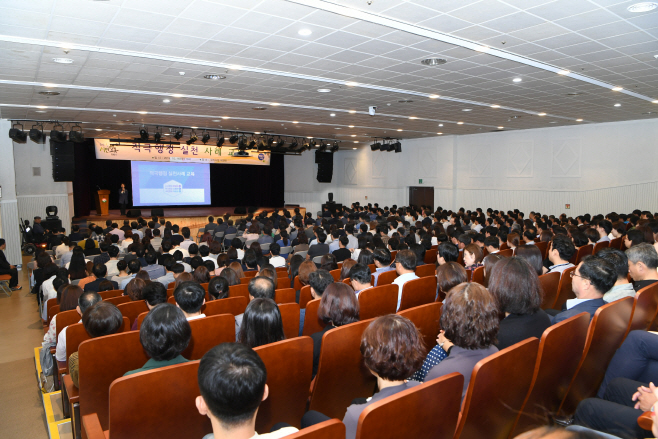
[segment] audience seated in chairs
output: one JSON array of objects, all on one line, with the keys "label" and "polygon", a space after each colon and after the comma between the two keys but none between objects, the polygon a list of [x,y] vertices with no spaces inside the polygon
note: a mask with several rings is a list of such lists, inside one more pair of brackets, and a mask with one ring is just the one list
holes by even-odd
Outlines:
[{"label": "audience seated in chairs", "polygon": [[229,284],[228,280],[224,277],[220,276],[214,276],[210,281],[208,287],[208,294],[210,300],[217,300],[227,298],[229,297]]},{"label": "audience seated in chairs", "polygon": [[277,305],[272,299],[264,298],[252,299],[245,311],[239,333],[237,336],[237,341],[251,348],[253,348],[283,340],[285,339],[280,311]]},{"label": "audience seated in chairs", "polygon": [[397,309],[399,309],[402,296],[403,285],[410,280],[418,279],[418,277],[415,273],[416,265],[416,254],[411,250],[402,250],[397,253],[395,263],[396,269],[398,276],[392,283],[397,285],[399,290],[398,295]]},{"label": "audience seated in chairs", "polygon": [[207,317],[200,311],[205,303],[205,290],[199,283],[192,281],[188,282],[184,282],[177,286],[174,292],[174,297],[177,307],[181,309],[187,320],[194,320],[200,318]]},{"label": "audience seated in chairs", "polygon": [[[76,309],[81,316],[85,313],[88,308],[98,303],[101,299],[99,293],[92,292],[84,293],[78,286],[72,285],[68,285],[62,293],[62,303],[66,310],[72,309]],[[66,333],[68,326],[61,330],[57,339],[56,355],[55,356],[57,361],[62,362],[66,361]]]},{"label": "audience seated in chairs", "polygon": [[[274,300],[275,290],[275,285],[270,278],[257,276],[250,280],[248,286],[249,298],[250,302],[256,298],[265,298]],[[236,341],[240,332],[240,328],[245,314],[240,314],[235,317],[235,325]]]}]

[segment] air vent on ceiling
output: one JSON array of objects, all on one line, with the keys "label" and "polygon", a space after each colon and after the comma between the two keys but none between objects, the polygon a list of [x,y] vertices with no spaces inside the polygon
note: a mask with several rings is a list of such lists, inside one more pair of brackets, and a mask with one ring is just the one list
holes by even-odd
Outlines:
[{"label": "air vent on ceiling", "polygon": [[219,80],[226,79],[226,76],[215,74],[208,74],[203,76],[206,79],[215,80]]},{"label": "air vent on ceiling", "polygon": [[442,65],[448,62],[447,61],[447,60],[439,58],[429,58],[421,61],[421,65],[422,64],[429,66],[435,66]]},{"label": "air vent on ceiling", "polygon": [[399,100],[398,103],[411,103],[414,101],[412,100]]},{"label": "air vent on ceiling", "polygon": [[567,93],[566,96],[577,96],[583,94],[579,92],[569,92],[571,93]]},{"label": "air vent on ceiling", "polygon": [[37,94],[48,96],[53,96],[60,95],[60,92],[52,91],[41,91]]}]

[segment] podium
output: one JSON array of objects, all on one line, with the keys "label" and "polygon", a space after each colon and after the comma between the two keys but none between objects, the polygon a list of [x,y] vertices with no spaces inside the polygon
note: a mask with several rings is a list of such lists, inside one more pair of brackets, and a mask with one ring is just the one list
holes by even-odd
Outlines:
[{"label": "podium", "polygon": [[96,204],[97,215],[102,216],[107,216],[109,213],[109,200],[110,190],[98,190],[95,198]]}]

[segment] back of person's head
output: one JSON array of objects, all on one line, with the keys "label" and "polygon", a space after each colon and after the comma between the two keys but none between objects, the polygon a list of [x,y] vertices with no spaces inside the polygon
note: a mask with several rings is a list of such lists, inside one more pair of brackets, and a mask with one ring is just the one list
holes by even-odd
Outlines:
[{"label": "back of person's head", "polygon": [[634,264],[641,262],[649,269],[655,270],[658,266],[658,253],[656,252],[655,247],[650,244],[646,243],[641,243],[636,245],[635,245],[628,249],[625,252],[629,262]]},{"label": "back of person's head", "polygon": [[609,247],[607,247],[598,251],[596,255],[612,264],[615,268],[617,275],[617,279],[627,279],[628,274],[629,270],[628,263],[628,258],[626,254],[618,249]]},{"label": "back of person's head", "polygon": [[123,327],[123,317],[121,311],[113,303],[100,301],[85,309],[82,315],[82,323],[87,333],[93,338],[104,336],[116,333]]},{"label": "back of person's head", "polygon": [[89,292],[84,292],[79,296],[77,305],[80,310],[80,312],[84,314],[87,309],[93,306],[102,301],[102,297],[96,292],[91,291]]},{"label": "back of person's head", "polygon": [[510,258],[505,258],[496,263],[489,277],[488,290],[496,299],[500,311],[506,313],[526,315],[534,314],[541,306],[543,298],[543,291],[536,271],[524,257],[515,256]]},{"label": "back of person's head", "polygon": [[177,304],[184,312],[190,314],[199,312],[204,304],[205,298],[205,290],[198,282],[188,281],[189,282],[184,282],[177,287],[174,292],[174,297]]},{"label": "back of person's head", "polygon": [[456,262],[459,257],[459,248],[455,245],[449,242],[443,242],[438,245],[437,252],[438,256],[442,258],[447,262]]},{"label": "back of person's head", "polygon": [[280,245],[276,243],[271,243],[269,249],[270,253],[274,256],[279,256],[280,252]]},{"label": "back of person's head", "polygon": [[[107,251],[108,253],[111,258],[115,258],[119,256],[120,250],[117,246],[113,246],[113,245],[109,247]],[[112,236],[116,236],[118,235],[114,235]]]},{"label": "back of person's head", "polygon": [[416,326],[407,318],[394,314],[389,314],[375,319],[364,331],[361,338],[360,350],[367,368],[383,379],[389,381],[398,381],[407,379],[421,367],[425,356],[422,338]]},{"label": "back of person's head", "polygon": [[210,273],[206,266],[205,265],[201,265],[195,269],[192,275],[194,281],[200,284],[207,283],[210,281]]},{"label": "back of person's head", "polygon": [[571,233],[572,240],[574,244],[574,246],[579,248],[585,245],[589,244],[589,240],[585,233],[576,230]]},{"label": "back of person's head", "polygon": [[308,277],[310,273],[316,271],[317,269],[316,265],[310,260],[305,260],[307,261],[302,262],[298,270],[298,274],[300,282],[304,285],[308,285]]},{"label": "back of person's head", "polygon": [[101,281],[98,286],[98,292],[101,292],[114,290],[114,286],[112,282],[110,280],[104,279],[106,280]]},{"label": "back of person's head", "polygon": [[482,286],[476,283],[462,283],[450,290],[445,298],[440,321],[441,327],[445,332],[445,337],[459,347],[466,349],[482,349],[495,344],[499,326],[498,308],[494,297]]},{"label": "back of person's head", "polygon": [[266,298],[256,298],[249,303],[245,311],[238,336],[238,342],[252,348],[276,342],[285,339],[280,311],[277,305],[272,299]]},{"label": "back of person's head", "polygon": [[271,279],[265,277],[257,276],[249,281],[248,288],[249,294],[254,298],[268,298],[274,300],[274,296],[275,286]]},{"label": "back of person's head", "polygon": [[526,260],[535,271],[538,275],[542,275],[543,271],[543,259],[541,250],[535,245],[521,245],[516,248],[515,255],[522,258]]},{"label": "back of person's head", "polygon": [[589,255],[584,258],[580,264],[578,270],[581,277],[588,280],[601,295],[603,295],[613,287],[617,280],[617,272],[614,266],[609,262],[601,257]]},{"label": "back of person's head", "polygon": [[416,254],[411,250],[400,250],[396,255],[395,262],[403,267],[407,271],[411,270],[411,271],[415,270],[416,266],[416,259],[417,261]]},{"label": "back of person's head", "polygon": [[216,276],[211,279],[208,286],[208,292],[210,300],[214,300],[228,298],[229,290],[229,284],[226,278],[221,276]]},{"label": "back of person's head", "polygon": [[204,355],[200,362],[198,372],[198,383],[202,401],[197,400],[197,405],[201,414],[209,414],[218,421],[224,430],[231,430],[249,424],[254,416],[264,396],[267,373],[265,366],[258,354],[249,347],[240,343],[222,343],[212,349]]},{"label": "back of person's head", "polygon": [[102,278],[106,276],[107,270],[106,266],[102,263],[98,263],[93,266],[92,272],[96,278]]},{"label": "back of person's head", "polygon": [[463,251],[473,255],[475,264],[476,263],[480,263],[482,261],[483,257],[483,253],[479,246],[475,244],[470,244],[465,247]]},{"label": "back of person's head", "polygon": [[124,295],[130,297],[131,301],[138,301],[143,299],[142,293],[147,283],[143,280],[138,278],[133,278],[135,279],[130,280],[124,289]]},{"label": "back of person's head", "polygon": [[448,262],[439,266],[438,266],[436,271],[437,275],[438,288],[444,293],[446,293],[456,286],[467,281],[467,273],[464,267],[456,262]]},{"label": "back of person's head", "polygon": [[566,235],[558,234],[552,238],[551,245],[552,249],[557,251],[561,260],[567,261],[575,254],[576,250],[574,245],[572,241]]},{"label": "back of person's head", "polygon": [[166,287],[162,283],[158,282],[151,282],[145,286],[142,290],[142,299],[146,301],[151,307],[153,307],[159,304],[167,302],[167,298]]},{"label": "back of person's head", "polygon": [[349,276],[350,280],[356,281],[362,284],[369,284],[371,281],[371,273],[370,269],[367,265],[358,263],[350,269]]},{"label": "back of person's head", "polygon": [[325,290],[328,286],[334,282],[333,276],[327,270],[319,269],[310,273],[308,277],[308,283],[318,296],[322,296]]},{"label": "back of person's head", "polygon": [[[66,311],[75,309],[79,304],[79,297],[83,294],[83,290],[79,286],[63,283],[61,287],[62,289],[59,302],[60,306],[60,311]],[[55,285],[55,282],[52,283]]]},{"label": "back of person's head", "polygon": [[360,308],[356,295],[351,287],[341,282],[334,282],[327,286],[322,296],[318,311],[318,318],[326,324],[332,323],[335,326],[340,326],[358,321]]},{"label": "back of person's head", "polygon": [[182,310],[172,304],[164,303],[158,305],[149,312],[144,320],[140,329],[140,341],[147,356],[157,361],[166,361],[174,359],[184,351],[189,344],[191,337],[191,328]]},{"label": "back of person's head", "polygon": [[134,259],[128,262],[128,269],[131,275],[132,274],[137,274],[141,269],[141,265],[139,261],[140,260]]}]

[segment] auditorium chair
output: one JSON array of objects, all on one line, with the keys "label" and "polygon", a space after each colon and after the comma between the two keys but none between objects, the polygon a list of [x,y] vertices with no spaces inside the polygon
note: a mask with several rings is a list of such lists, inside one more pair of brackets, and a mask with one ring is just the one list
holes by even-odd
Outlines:
[{"label": "auditorium chair", "polygon": [[463,401],[461,414],[454,438],[470,439],[475,438],[507,439],[510,434],[518,413],[522,407],[528,393],[533,375],[535,362],[537,357],[539,340],[533,337],[520,342],[479,361],[475,366]]},{"label": "auditorium chair", "polygon": [[436,296],[437,280],[435,276],[431,276],[427,277],[421,277],[421,278],[408,281],[403,285],[399,310],[403,310],[430,303],[434,302]]},{"label": "auditorium chair", "polygon": [[560,404],[580,362],[585,344],[590,318],[589,313],[584,312],[549,327],[545,330],[540,341],[538,353],[529,394],[516,420],[511,437],[515,437],[534,428],[549,424],[548,416],[557,412]]},{"label": "auditorium chair", "polygon": [[599,251],[604,248],[610,247],[609,246],[610,242],[608,241],[604,241],[600,242],[597,242],[595,246],[594,246],[591,254],[594,255]]},{"label": "auditorium chair", "polygon": [[124,317],[128,317],[131,327],[140,314],[149,311],[148,307],[143,299],[138,301],[132,301],[125,303],[123,303],[116,306],[121,312]]},{"label": "auditorium chair", "polygon": [[235,285],[229,286],[229,297],[244,297],[248,299],[249,299],[248,285],[242,284],[238,284],[240,285]]},{"label": "auditorium chair", "polygon": [[463,258],[463,251],[458,253],[458,257],[456,262],[461,265],[464,266],[465,266]]},{"label": "auditorium chair", "polygon": [[592,254],[593,252],[593,248],[594,248],[590,243],[579,248],[575,255],[570,259],[570,262],[577,266],[581,262],[584,257]]},{"label": "auditorium chair", "polygon": [[220,243],[222,243],[224,240],[224,236],[225,232],[215,232],[213,240]]},{"label": "auditorium chair", "polygon": [[56,306],[58,307],[56,311],[58,312],[59,310],[59,306],[57,303],[57,298],[51,298],[46,301],[45,305],[42,304],[45,308],[47,311],[47,319],[41,322],[43,322],[44,326],[48,326],[52,318],[56,313],[55,311],[55,313],[51,315],[50,310],[52,308]]},{"label": "auditorium chair", "polygon": [[419,331],[423,339],[423,344],[426,355],[436,344],[436,340],[440,330],[440,322],[442,306],[443,304],[439,302],[435,302],[398,312],[397,314],[406,318],[413,322],[416,327]]},{"label": "auditorium chair", "polygon": [[340,419],[331,419],[330,420],[308,427],[293,434],[285,436],[286,439],[345,439],[346,435],[346,428]]},{"label": "auditorium chair", "polygon": [[246,278],[252,278],[257,276],[258,275],[258,271],[256,270],[251,270],[249,271],[244,271],[244,274]]},{"label": "auditorium chair", "polygon": [[547,252],[548,254],[549,243],[545,241],[537,241],[535,244],[537,247],[541,252],[542,256],[542,260],[547,258],[548,257]]},{"label": "auditorium chair", "polygon": [[437,260],[437,249],[429,249],[431,250],[426,250],[423,262],[426,264],[430,264],[432,265],[436,264]]},{"label": "auditorium chair", "polygon": [[251,280],[254,278],[252,277],[246,277],[246,276],[242,278],[241,277],[240,282],[241,284],[248,285]]},{"label": "auditorium chair", "polygon": [[176,285],[175,280],[174,282],[170,282],[167,286],[167,290],[175,290],[175,283]]},{"label": "auditorium chair", "polygon": [[433,263],[431,264],[426,264],[416,267],[415,274],[419,277],[423,277],[434,276],[436,275],[436,271],[435,264]]},{"label": "auditorium chair", "polygon": [[325,326],[324,322],[318,318],[317,313],[320,303],[321,299],[315,299],[308,302],[306,306],[305,316],[303,328],[303,336],[309,336],[315,333],[323,330]]},{"label": "auditorium chair", "polygon": [[[52,318],[60,312],[60,305],[58,304],[54,304],[48,308],[47,322],[44,326],[44,330],[47,331],[51,322]],[[50,302],[51,299],[50,298],[48,302]]]},{"label": "auditorium chair", "polygon": [[622,246],[623,248],[623,238],[621,237],[619,238],[615,238],[610,241],[609,246],[609,247],[618,249],[623,251]]},{"label": "auditorium chair", "polygon": [[292,303],[296,303],[296,291],[292,288],[280,288],[275,291],[275,295],[274,300],[277,304]]},{"label": "auditorium chair", "polygon": [[228,314],[235,316],[244,313],[249,302],[247,298],[240,296],[238,297],[232,297],[210,301],[211,302],[206,302],[202,311],[207,316],[211,315]]},{"label": "auditorium chair", "polygon": [[88,439],[118,439],[151,438],[170,439],[187,437],[199,439],[213,430],[209,417],[199,414],[194,401],[200,394],[197,377],[199,361],[193,361],[187,363],[169,366],[125,377],[119,376],[112,382],[109,391],[109,403],[104,407],[96,407],[106,413],[97,412],[85,413],[83,417],[84,430]]},{"label": "auditorium chair", "polygon": [[108,302],[113,304],[117,306],[120,304],[130,302],[131,298],[128,296],[119,296],[115,297],[111,297],[107,299],[104,299],[105,302]]},{"label": "auditorium chair", "polygon": [[572,290],[572,279],[570,273],[575,271],[577,267],[572,267],[567,269],[562,273],[558,287],[556,300],[550,308],[558,310],[561,310],[563,305],[565,304],[567,300],[575,298],[575,295]]},{"label": "auditorium chair", "polygon": [[382,273],[378,276],[377,281],[377,286],[392,284],[393,282],[398,276],[397,272],[395,270],[391,270]]},{"label": "auditorium chair", "polygon": [[295,276],[293,283],[293,287],[295,290],[296,291],[300,291],[303,286],[299,278],[299,276]]},{"label": "auditorium chair", "polygon": [[269,254],[270,247],[270,243],[264,243],[262,244],[261,245],[261,250],[264,256],[265,255]]},{"label": "auditorium chair", "polygon": [[634,298],[628,297],[605,305],[598,309],[590,322],[585,347],[575,375],[572,380],[559,409],[559,414],[563,416],[572,416],[579,402],[595,395],[602,381],[608,365],[617,349],[620,347],[629,326],[634,302]]},{"label": "auditorium chair", "polygon": [[200,240],[203,236],[205,232],[205,228],[198,228],[197,234],[196,235],[196,239],[195,241],[198,245],[200,241]]},{"label": "auditorium chair", "polygon": [[366,320],[389,314],[395,314],[397,306],[398,290],[397,285],[390,284],[367,289],[358,294],[358,298],[360,310],[359,315],[361,320]]},{"label": "auditorium chair", "polygon": [[390,252],[391,258],[391,262],[394,262],[395,260],[395,258],[397,254],[397,250],[393,251]]},{"label": "auditorium chair", "polygon": [[279,255],[287,259],[289,255],[292,251],[292,247],[290,246],[285,246],[287,247],[282,247],[281,246]]},{"label": "auditorium chair", "polygon": [[355,398],[363,398],[372,397],[377,382],[373,374],[364,366],[360,349],[361,337],[363,332],[373,320],[366,320],[345,325],[325,332],[322,338],[322,346],[320,354],[318,368],[310,398],[309,409],[318,411],[332,418],[342,419],[347,408]]},{"label": "auditorium chair", "polygon": [[504,243],[500,244],[499,251],[508,250],[509,248],[508,244],[506,243],[508,242],[502,242]]},{"label": "auditorium chair", "polygon": [[342,269],[338,268],[339,269],[331,270],[330,272],[335,282],[339,282]]},{"label": "auditorium chair", "polygon": [[[374,263],[372,264],[368,264],[368,268],[369,268],[371,272],[372,273],[370,274],[375,273],[376,269],[376,267]],[[342,262],[341,263],[342,265]]]},{"label": "auditorium chair", "polygon": [[472,270],[471,275],[471,282],[474,282],[486,287],[485,282],[485,271],[484,266],[480,266],[482,267],[478,267],[474,270]]},{"label": "auditorium chair", "polygon": [[443,439],[452,439],[454,434],[459,416],[464,378],[461,374],[454,372],[403,391],[371,404],[363,410],[359,417],[355,439],[386,438]]},{"label": "auditorium chair", "polygon": [[307,305],[307,303],[314,299],[313,298],[311,292],[311,287],[308,285],[304,286],[300,289],[300,297],[299,301],[300,307],[301,309],[305,309]]},{"label": "auditorium chair", "polygon": [[[501,250],[497,253],[502,257],[509,257],[507,258],[514,256],[514,251],[515,250],[507,248],[503,249],[501,245]],[[463,256],[461,256],[463,252],[460,252],[460,255],[463,259]]]},{"label": "auditorium chair", "polygon": [[313,340],[309,337],[296,337],[254,348],[264,363],[267,371],[267,384],[269,388],[269,397],[261,403],[256,420],[256,431],[261,434],[269,432],[274,424],[282,421],[300,429],[300,421],[305,412],[308,399],[308,390],[311,383],[313,356]]},{"label": "auditorium chair", "polygon": [[236,340],[235,325],[235,320],[233,316],[229,314],[220,314],[192,320],[188,322],[190,324],[192,335],[188,346],[181,355],[188,360],[196,360],[202,358],[204,354],[217,345],[226,342],[233,342]]},{"label": "auditorium chair", "polygon": [[637,292],[634,298],[634,303],[632,316],[630,325],[626,335],[631,331],[636,330],[649,330],[656,317],[656,314],[658,310],[658,283],[655,283],[643,288]]},{"label": "auditorium chair", "polygon": [[298,304],[294,302],[290,303],[279,304],[278,306],[281,316],[283,326],[283,330],[286,338],[288,339],[296,337],[299,335],[300,314],[300,308]]},{"label": "auditorium chair", "polygon": [[123,290],[119,289],[115,290],[111,290],[97,293],[101,296],[101,297],[104,301],[105,300],[112,297],[118,297],[123,295]]},{"label": "auditorium chair", "polygon": [[305,259],[306,259],[306,257],[308,253],[308,251],[300,251],[293,254],[298,255]]},{"label": "auditorium chair", "polygon": [[556,301],[561,275],[561,273],[557,272],[547,273],[539,276],[539,280],[543,293],[543,299],[541,307],[543,309],[550,309]]}]

